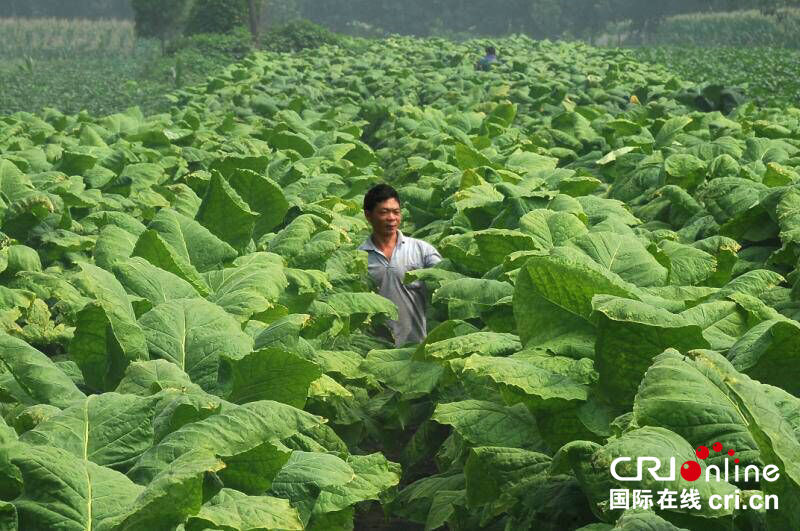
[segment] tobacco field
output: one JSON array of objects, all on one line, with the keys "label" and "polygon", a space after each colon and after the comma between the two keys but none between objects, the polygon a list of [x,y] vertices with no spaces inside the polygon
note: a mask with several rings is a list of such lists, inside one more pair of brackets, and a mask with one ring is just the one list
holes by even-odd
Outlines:
[{"label": "tobacco field", "polygon": [[[800,246],[800,108],[744,105],[725,86],[688,83],[663,67],[638,61],[631,52],[513,37],[497,41],[503,62],[486,73],[472,68],[483,43],[399,38],[351,42],[293,54],[257,53],[202,83],[170,94],[171,112],[147,116],[135,108],[110,116],[66,115],[54,109],[0,116],[0,528],[12,530],[341,530],[360,529],[545,530],[676,529],[725,530],[800,529]],[[397,349],[372,332],[397,309],[367,284],[365,253],[355,250],[370,232],[361,207],[366,189],[385,180],[397,187],[405,204],[404,233],[433,243],[445,259],[435,268],[408,272],[407,281],[423,282],[431,295],[425,343]],[[691,459],[700,445],[734,449],[740,465],[778,466],[778,481],[654,482],[651,475],[623,486],[609,474],[610,462],[619,456]],[[703,509],[612,509],[608,491],[619,488],[699,490]],[[711,508],[711,495],[778,495],[780,509]],[[700,466],[721,465],[729,456],[715,453]]]}]

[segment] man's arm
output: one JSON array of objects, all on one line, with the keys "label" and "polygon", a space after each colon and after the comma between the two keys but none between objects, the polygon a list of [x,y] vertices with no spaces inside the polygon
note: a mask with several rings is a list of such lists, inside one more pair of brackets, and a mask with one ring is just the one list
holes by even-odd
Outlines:
[{"label": "man's arm", "polygon": [[425,242],[424,251],[424,267],[427,268],[433,267],[437,264],[443,260],[439,252],[431,245]]}]

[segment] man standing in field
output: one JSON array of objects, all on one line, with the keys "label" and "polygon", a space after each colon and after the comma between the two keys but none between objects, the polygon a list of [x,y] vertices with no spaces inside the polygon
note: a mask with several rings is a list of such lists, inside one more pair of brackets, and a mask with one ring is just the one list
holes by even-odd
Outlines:
[{"label": "man standing in field", "polygon": [[388,324],[394,338],[396,346],[422,342],[427,334],[425,313],[426,299],[426,290],[423,282],[417,281],[407,284],[403,282],[406,272],[417,269],[433,267],[443,259],[433,246],[426,242],[403,235],[399,228],[402,218],[400,199],[396,190],[389,185],[379,184],[368,191],[364,199],[364,213],[372,228],[372,233],[358,249],[368,252],[368,269],[370,277],[377,285],[378,293],[394,302],[398,308],[398,317],[396,321],[390,320]]},{"label": "man standing in field", "polygon": [[477,62],[474,69],[481,71],[489,71],[492,65],[498,61],[496,49],[494,46],[488,46],[485,50],[486,55]]}]

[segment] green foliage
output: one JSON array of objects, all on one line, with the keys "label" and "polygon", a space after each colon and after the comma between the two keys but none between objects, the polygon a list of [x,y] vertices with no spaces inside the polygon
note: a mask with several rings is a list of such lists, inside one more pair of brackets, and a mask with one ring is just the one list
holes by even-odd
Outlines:
[{"label": "green foliage", "polygon": [[179,55],[185,53],[192,52],[198,55],[216,59],[222,57],[239,60],[245,57],[252,49],[252,40],[247,29],[243,26],[239,26],[228,33],[200,33],[183,37],[171,43],[167,48],[167,54],[172,55]]},{"label": "green foliage", "polygon": [[76,53],[68,57],[51,56],[40,59],[16,60],[0,59],[0,82],[3,86],[3,97],[0,101],[0,113],[10,113],[20,111],[38,112],[43,108],[57,105],[66,112],[75,113],[86,110],[96,114],[109,114],[136,104],[152,112],[165,109],[164,91],[173,86],[167,67],[156,75],[152,67],[162,61],[159,44],[152,41],[139,41],[133,48],[124,52],[99,51],[95,53]]},{"label": "green foliage", "polygon": [[[393,37],[380,41],[346,40],[293,54],[257,52],[169,95],[170,111],[148,115],[135,108],[107,116],[46,110],[0,119],[0,445],[4,529],[374,529],[388,523],[398,528],[503,529],[796,529],[800,523],[800,419],[800,108],[738,105],[730,90],[685,80],[658,64],[639,62],[632,52],[517,37],[494,40],[505,59],[488,71],[474,71],[485,42]],[[368,187],[388,180],[400,191],[405,213],[403,232],[433,243],[445,258],[434,268],[409,271],[404,281],[429,294],[427,339],[421,344],[395,348],[374,334],[397,315],[393,303],[370,290],[366,254],[356,249],[371,233],[360,206]],[[780,481],[651,480],[618,481],[609,473],[614,458],[652,457],[682,463],[718,441],[745,465],[778,466]],[[701,507],[663,509],[621,511],[609,505],[610,489],[660,490],[696,489]],[[711,506],[711,496],[776,494],[783,502],[773,511]],[[698,466],[732,468],[727,453],[715,452]]]},{"label": "green foliage", "polygon": [[714,47],[727,46],[753,46],[791,48],[800,48],[800,9],[785,9],[773,14],[765,15],[756,10],[725,13],[706,13],[676,16],[668,18],[647,34],[647,43],[651,45],[694,46]]},{"label": "green foliage", "polygon": [[194,0],[185,29],[187,35],[192,35],[200,33],[228,33],[239,27],[247,25],[248,17],[248,4],[246,0]]},{"label": "green foliage", "polygon": [[87,110],[94,114],[108,114],[137,105],[149,112],[162,112],[170,106],[164,94],[178,87],[203,81],[207,76],[242,58],[252,50],[252,39],[246,29],[240,28],[228,34],[201,34],[174,40],[165,47],[166,55],[162,56],[158,43],[148,39],[135,39],[133,23],[117,21],[90,21],[1,19],[0,24],[0,80],[4,88],[4,96],[0,102],[0,112],[35,111],[58,103],[61,110],[72,113]]},{"label": "green foliage", "polygon": [[242,26],[227,34],[196,34],[173,41],[166,49],[166,58],[150,64],[151,68],[147,73],[149,77],[171,81],[174,87],[181,87],[203,81],[208,76],[213,74],[235,61],[240,60],[253,51],[252,38],[248,30]]},{"label": "green foliage", "polygon": [[261,0],[261,20],[262,24],[270,28],[283,25],[289,22],[297,20],[301,18],[300,6],[298,0]]},{"label": "green foliage", "polygon": [[186,17],[193,0],[176,0],[165,4],[156,0],[132,0],[132,4],[137,35],[144,37],[155,37],[164,42],[168,39],[181,34]]},{"label": "green foliage", "polygon": [[74,20],[47,18],[32,19],[12,18],[0,18],[0,59],[15,59],[27,56],[36,59],[64,59],[79,56],[110,56],[134,53],[135,37],[134,25],[130,21],[112,20],[93,21],[89,20]]},{"label": "green foliage", "polygon": [[277,52],[285,52],[298,51],[309,48],[317,48],[323,45],[339,44],[342,38],[323,27],[307,20],[296,20],[272,30],[262,37],[262,48]]},{"label": "green foliage", "polygon": [[643,47],[634,49],[634,54],[641,60],[663,64],[684,78],[707,84],[719,84],[731,87],[738,87],[741,92],[763,106],[782,106],[794,104],[800,100],[800,83],[797,73],[800,68],[800,51],[790,49],[755,47],[702,47],[668,46],[666,47]]}]

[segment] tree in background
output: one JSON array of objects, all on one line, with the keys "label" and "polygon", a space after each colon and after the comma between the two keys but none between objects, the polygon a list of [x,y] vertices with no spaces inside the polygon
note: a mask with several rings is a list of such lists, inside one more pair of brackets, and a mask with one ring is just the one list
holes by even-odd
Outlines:
[{"label": "tree in background", "polygon": [[162,55],[165,51],[167,41],[181,34],[188,14],[192,4],[192,0],[172,0],[165,2],[158,0],[131,0],[131,5],[134,11],[134,19],[137,36],[158,38],[161,43]]},{"label": "tree in background", "polygon": [[261,17],[263,9],[264,0],[194,0],[188,18],[185,31],[186,35],[192,35],[204,33],[209,34],[223,34],[230,33],[239,28],[248,28],[251,33],[254,45],[258,46],[260,38]]},{"label": "tree in background", "polygon": [[261,13],[262,6],[260,0],[248,0],[248,15],[249,25],[255,47],[259,47],[260,37]]},{"label": "tree in background", "polygon": [[570,32],[578,37],[586,38],[592,44],[596,36],[603,31],[610,20],[614,18],[614,14],[609,0],[576,0],[571,2],[569,10],[567,12],[567,17],[570,23]]},{"label": "tree in background", "polygon": [[564,14],[560,0],[533,0],[528,3],[528,11],[524,20],[528,20],[528,33],[541,37],[552,38],[558,37],[560,33],[560,28],[564,27]]},{"label": "tree in background", "polygon": [[186,34],[190,35],[202,33],[228,33],[239,27],[248,27],[248,0],[195,0],[189,15],[186,27]]}]

